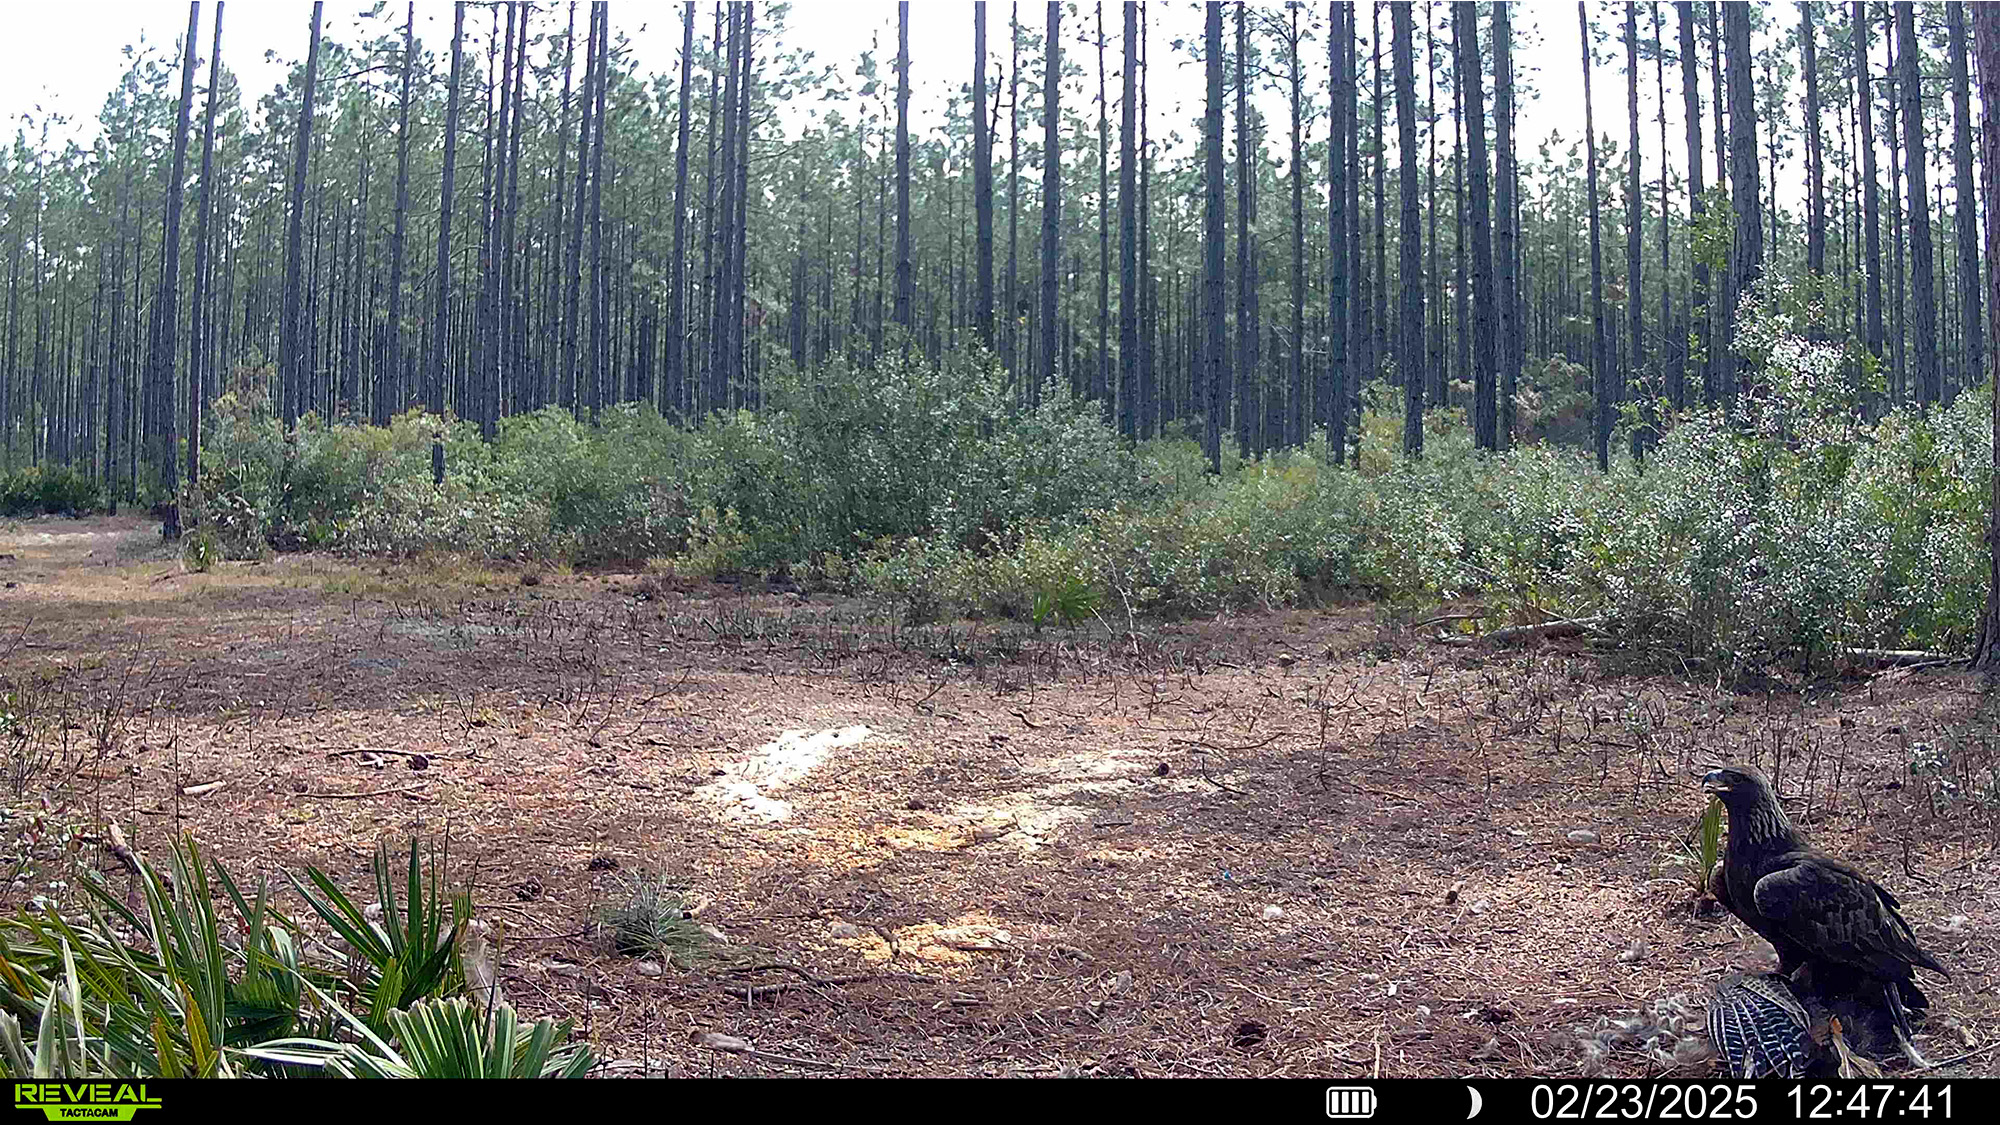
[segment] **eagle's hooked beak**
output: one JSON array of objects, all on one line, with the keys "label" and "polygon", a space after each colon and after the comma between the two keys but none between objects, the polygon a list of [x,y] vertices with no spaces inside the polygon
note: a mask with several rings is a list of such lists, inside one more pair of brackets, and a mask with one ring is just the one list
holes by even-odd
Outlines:
[{"label": "eagle's hooked beak", "polygon": [[1725,771],[1721,770],[1709,771],[1704,777],[1702,784],[1704,791],[1714,795],[1731,791],[1726,779]]}]

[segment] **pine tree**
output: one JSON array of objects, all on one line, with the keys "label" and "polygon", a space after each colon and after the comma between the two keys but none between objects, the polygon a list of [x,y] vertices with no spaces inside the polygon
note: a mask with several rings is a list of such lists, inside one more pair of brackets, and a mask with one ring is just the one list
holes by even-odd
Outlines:
[{"label": "pine tree", "polygon": [[1600,472],[1609,472],[1609,454],[1612,425],[1612,373],[1606,346],[1597,167],[1591,81],[1593,66],[1590,24],[1586,4],[1579,0],[1578,10],[1582,48],[1586,131],[1586,204],[1589,216],[1592,305],[1592,331],[1591,366],[1595,396],[1595,430],[1597,455]]},{"label": "pine tree", "polygon": [[1248,61],[1247,8],[1236,5],[1236,42],[1237,238],[1237,344],[1234,355],[1236,422],[1236,440],[1239,453],[1246,457],[1256,455],[1255,419],[1259,416],[1257,381],[1261,370],[1258,286],[1261,274],[1255,239],[1255,151],[1257,144],[1251,133],[1248,110],[1249,76]]},{"label": "pine tree", "polygon": [[1205,57],[1207,93],[1203,148],[1204,173],[1203,276],[1201,304],[1202,326],[1201,368],[1202,403],[1206,414],[1204,445],[1211,473],[1220,474],[1222,425],[1227,406],[1227,361],[1224,306],[1226,286],[1224,260],[1225,228],[1223,134],[1224,93],[1222,31],[1222,5],[1212,0],[1206,4]]},{"label": "pine tree", "polygon": [[1922,112],[1922,91],[1913,3],[1899,0],[1893,6],[1898,42],[1898,59],[1903,131],[1906,153],[1904,164],[1909,190],[1908,222],[1910,245],[1911,312],[1916,322],[1910,332],[1915,339],[1912,360],[1921,404],[1927,408],[1942,399],[1942,383],[1937,344],[1937,306],[1927,173],[1926,138]]},{"label": "pine tree", "polygon": [[1047,6],[1043,119],[1044,126],[1040,301],[1039,377],[1035,400],[1039,402],[1039,386],[1048,384],[1057,374],[1059,327],[1057,318],[1060,251],[1061,150],[1060,123],[1061,46],[1060,33],[1061,3],[1051,0]]},{"label": "pine tree", "polygon": [[[975,330],[982,344],[990,350],[995,348],[994,323],[994,241],[992,131],[988,115],[987,67],[988,57],[986,36],[987,14],[985,0],[978,0],[974,6],[975,35],[973,80],[974,196],[976,215],[976,292],[974,318]],[[1129,135],[1130,122],[1128,109],[1127,130]],[[1127,163],[1130,158],[1128,135]]]},{"label": "pine tree", "polygon": [[1121,434],[1128,442],[1139,438],[1139,316],[1142,299],[1138,276],[1138,215],[1135,117],[1139,37],[1138,4],[1124,4],[1123,51],[1121,111],[1119,210],[1120,247],[1118,420]]},{"label": "pine tree", "polygon": [[211,222],[216,200],[214,149],[216,113],[220,95],[220,45],[225,3],[216,3],[204,126],[191,304],[186,402],[188,429],[186,456],[186,479],[189,502],[183,516],[187,526],[197,526],[203,517],[200,483],[200,451],[207,380],[206,317],[211,246]]},{"label": "pine tree", "polygon": [[898,16],[896,168],[895,177],[896,203],[896,231],[894,320],[907,331],[911,326],[914,281],[910,241],[910,144],[908,128],[909,82],[909,6],[906,0],[898,3]]},{"label": "pine tree", "polygon": [[1327,361],[1316,402],[1320,423],[1327,433],[1327,462],[1334,465],[1344,460],[1347,443],[1347,405],[1349,394],[1347,329],[1349,314],[1347,215],[1348,180],[1347,167],[1347,69],[1352,59],[1352,27],[1347,21],[1346,5],[1329,0],[1329,80],[1330,104],[1328,179],[1328,336]]},{"label": "pine tree", "polygon": [[304,229],[308,162],[312,141],[312,121],[315,96],[323,0],[314,0],[310,37],[294,150],[291,203],[288,222],[283,329],[279,368],[283,408],[283,421],[288,428],[296,423],[308,389],[303,385],[308,373],[303,362],[307,330],[304,320]]},{"label": "pine tree", "polygon": [[1857,139],[1862,161],[1864,251],[1863,262],[1866,275],[1866,311],[1863,343],[1877,360],[1883,358],[1885,334],[1883,317],[1879,204],[1872,107],[1873,97],[1869,67],[1869,25],[1864,1],[1854,0],[1851,9],[1852,48],[1854,52],[1857,117]]},{"label": "pine tree", "polygon": [[[1516,422],[1515,406],[1524,347],[1519,269],[1518,171],[1513,136],[1514,103],[1511,19],[1507,5],[1500,4],[1493,7],[1493,47],[1495,75],[1496,173],[1495,271],[1497,275],[1497,334],[1495,343],[1499,373],[1498,410],[1495,447],[1503,450],[1512,447]],[[1414,153],[1405,158],[1405,167],[1414,167]]]},{"label": "pine tree", "polygon": [[[1977,58],[1981,109],[1981,187],[1990,201],[2000,189],[2000,7],[1980,3],[1972,8],[1972,34]],[[1995,475],[1989,488],[1987,542],[1987,594],[1970,665],[1992,677],[2000,668],[2000,475]],[[1985,216],[1984,245],[1989,268],[1985,276],[1987,287],[1985,299],[1987,349],[2000,348],[2000,269],[1990,268],[2000,260],[2000,215],[1989,205]],[[1996,465],[2000,463],[2000,394],[1992,397],[1991,431]]]},{"label": "pine tree", "polygon": [[[1421,456],[1424,436],[1423,417],[1426,381],[1422,360],[1424,353],[1424,309],[1419,181],[1413,172],[1417,165],[1413,48],[1414,30],[1410,4],[1396,4],[1391,11],[1400,168],[1399,183],[1401,222],[1399,239],[1400,300],[1397,366],[1404,385],[1404,451],[1411,457]],[[1496,9],[1496,44],[1505,33],[1506,17]]]},{"label": "pine tree", "polygon": [[[1958,378],[1946,387],[1947,404],[1954,392],[1979,385],[1984,380],[1984,315],[1978,241],[1978,208],[1973,173],[1970,85],[1968,69],[1965,6],[1960,0],[1951,0],[1946,5],[1954,123],[1953,156],[1956,197],[1954,220],[1957,238],[1958,277],[1956,284],[1961,297],[1961,345]],[[1989,260],[1986,268],[1990,273],[1994,263]]]},{"label": "pine tree", "polygon": [[[1643,228],[1642,185],[1638,101],[1638,52],[1635,3],[1626,2],[1624,36],[1625,41],[1628,97],[1628,176],[1626,192],[1627,358],[1621,377],[1621,386],[1629,393],[1644,385],[1642,232]],[[1635,457],[1641,452],[1642,432],[1635,430],[1632,437]]]},{"label": "pine tree", "polygon": [[1491,204],[1485,130],[1485,116],[1476,23],[1476,4],[1461,0],[1454,4],[1454,14],[1460,25],[1458,65],[1465,75],[1464,93],[1467,133],[1468,194],[1470,198],[1471,278],[1474,324],[1474,437],[1479,449],[1497,449],[1497,397]]},{"label": "pine tree", "polygon": [[[187,146],[193,96],[200,5],[197,0],[190,3],[188,25],[183,45],[182,78],[173,143],[173,151],[166,190],[166,215],[160,290],[155,302],[155,327],[149,359],[149,378],[160,406],[163,491],[169,497],[161,536],[171,542],[181,535],[176,428],[176,391],[179,260]],[[40,368],[40,335],[38,331],[37,372]]]},{"label": "pine tree", "polygon": [[685,254],[688,209],[689,153],[695,5],[692,0],[684,3],[675,161],[674,214],[672,256],[669,265],[668,320],[665,376],[677,411],[687,412],[696,409],[696,399],[689,384],[687,362],[689,351],[687,305],[687,264]]}]

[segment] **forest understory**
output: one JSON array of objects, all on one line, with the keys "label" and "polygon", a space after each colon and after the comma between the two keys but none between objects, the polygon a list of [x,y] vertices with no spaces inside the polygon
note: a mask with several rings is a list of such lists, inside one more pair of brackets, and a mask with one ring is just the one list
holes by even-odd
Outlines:
[{"label": "forest understory", "polygon": [[[1513,649],[1442,645],[1410,615],[1363,603],[1076,629],[958,621],[913,627],[873,602],[745,583],[674,582],[649,574],[285,556],[188,573],[142,519],[23,520],[0,531],[8,635],[0,640],[0,681],[50,738],[9,740],[9,906],[70,894],[91,867],[115,887],[128,878],[101,845],[111,824],[151,857],[188,833],[241,878],[311,864],[363,888],[378,841],[448,840],[450,880],[470,883],[478,915],[495,927],[502,987],[523,1013],[570,1017],[613,1075],[1710,1075],[1700,1011],[1716,978],[1775,960],[1768,946],[1696,896],[1699,766],[1741,760],[1765,767],[1814,839],[1884,880],[1954,980],[1936,985],[1918,1043],[1944,1074],[1997,1074],[1995,809],[1928,762],[1991,760],[1995,726],[1978,681],[1953,668],[1854,669],[1840,679],[1770,679],[1757,691],[1662,672],[1640,654],[1578,638]],[[705,932],[668,958],[620,955],[599,920],[643,885],[678,895]],[[705,1050],[701,1033],[739,1037],[751,1052]]]}]

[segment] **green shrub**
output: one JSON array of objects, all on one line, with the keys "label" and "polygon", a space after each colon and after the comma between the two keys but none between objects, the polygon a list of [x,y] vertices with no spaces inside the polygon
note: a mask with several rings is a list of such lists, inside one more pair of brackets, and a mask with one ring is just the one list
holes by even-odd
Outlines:
[{"label": "green shrub", "polygon": [[[1400,392],[1379,379],[1364,386],[1360,471],[1323,461],[1324,440],[1252,461],[1228,452],[1214,475],[1187,419],[1131,449],[1093,406],[1051,383],[1031,409],[990,356],[886,354],[869,368],[841,359],[813,371],[766,371],[760,410],[716,414],[689,429],[633,406],[612,408],[593,426],[553,408],[505,421],[491,444],[471,425],[412,412],[384,428],[303,421],[292,431],[228,396],[217,403],[202,472],[207,518],[226,554],[311,546],[375,553],[639,560],[688,578],[783,567],[875,593],[918,621],[955,613],[1074,624],[1102,614],[1190,614],[1298,604],[1343,586],[1402,603],[1477,595],[1504,615],[1606,615],[1653,643],[1730,661],[1806,660],[1850,644],[1959,649],[1969,639],[1982,599],[1985,513],[1991,472],[1989,388],[1965,393],[1951,408],[1863,423],[1858,408],[1880,383],[1874,362],[1853,347],[1824,344],[1823,303],[1778,283],[1744,301],[1735,347],[1751,361],[1752,389],[1732,417],[1630,402],[1627,419],[1657,419],[1658,438],[1641,466],[1622,456],[1603,474],[1590,458],[1588,372],[1558,356],[1532,367],[1523,400],[1525,434],[1580,434],[1574,447],[1539,441],[1497,456],[1474,449],[1460,408],[1431,412],[1421,459],[1401,455]],[[445,446],[444,482],[432,479],[432,441]]]},{"label": "green shrub", "polygon": [[82,472],[69,467],[47,466],[31,466],[0,475],[0,516],[57,515],[63,514],[80,515],[98,512],[105,508],[105,498],[100,486]]}]

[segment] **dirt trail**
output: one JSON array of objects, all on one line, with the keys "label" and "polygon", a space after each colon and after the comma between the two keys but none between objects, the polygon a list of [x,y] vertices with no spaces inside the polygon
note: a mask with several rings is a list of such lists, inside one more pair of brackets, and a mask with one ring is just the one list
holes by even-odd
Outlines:
[{"label": "dirt trail", "polygon": [[[22,637],[0,676],[57,668],[74,699],[117,700],[114,748],[51,767],[58,811],[84,822],[116,819],[153,851],[186,829],[234,867],[259,872],[310,861],[359,886],[377,840],[446,835],[485,915],[501,923],[501,969],[517,1005],[574,1016],[624,1073],[761,1073],[769,1065],[700,1053],[690,1031],[739,1034],[762,1050],[865,1072],[908,1074],[1383,1075],[1653,1074],[1662,1065],[1606,1021],[1636,1011],[1681,1028],[1723,971],[1762,964],[1769,948],[1731,923],[1693,913],[1684,844],[1702,801],[1685,773],[1697,760],[1790,758],[1786,784],[1824,843],[1857,859],[1901,894],[1924,942],[1955,970],[1920,1041],[1935,1059],[2000,1035],[1990,974],[2000,913],[1988,854],[1949,821],[1923,817],[1903,742],[1965,721],[1973,699],[1950,674],[1901,675],[1808,702],[1740,698],[1667,679],[1620,676],[1580,649],[1484,655],[1427,644],[1361,608],[1076,633],[985,623],[914,629],[847,598],[662,587],[645,577],[494,570],[293,557],[188,576],[152,545],[157,526],[124,520],[18,524],[0,533],[4,632]],[[641,966],[587,931],[641,870],[679,886],[726,942],[690,966]],[[428,768],[354,750],[420,751]]]}]

